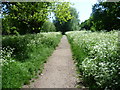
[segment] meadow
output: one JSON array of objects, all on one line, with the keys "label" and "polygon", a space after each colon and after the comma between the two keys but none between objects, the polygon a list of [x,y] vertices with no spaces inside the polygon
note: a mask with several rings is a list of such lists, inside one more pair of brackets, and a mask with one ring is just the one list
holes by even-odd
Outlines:
[{"label": "meadow", "polygon": [[[44,63],[46,63],[48,58],[53,52],[61,39],[62,35],[66,34],[72,50],[73,55],[73,59],[75,59],[75,65],[76,63],[78,73],[82,76],[85,86],[90,88],[90,90],[108,90],[106,89],[115,90],[119,90],[120,86],[120,43],[118,39],[118,30],[120,30],[120,2],[106,2],[103,0],[98,0],[97,4],[95,2],[90,6],[92,12],[88,14],[90,10],[86,10],[87,14],[90,18],[83,18],[86,16],[83,14],[79,16],[79,13],[81,13],[81,10],[87,9],[88,5],[87,6],[85,2],[84,5],[80,2],[80,5],[77,1],[78,6],[86,6],[81,9],[72,5],[77,2],[70,3],[72,2],[56,2],[58,1],[52,2],[1,2],[1,9],[2,13],[0,15],[0,21],[2,21],[2,27],[0,27],[2,36],[2,41],[1,39],[2,45],[1,49],[0,70],[0,79],[2,78],[2,81],[0,80],[0,85],[3,88],[22,88],[23,85],[29,84],[33,79],[38,77],[42,72],[44,67]],[[65,60],[61,58],[65,56],[61,56],[60,60]],[[67,42],[63,39],[62,41]],[[68,55],[64,52],[63,54]],[[62,81],[59,77],[58,79]],[[68,87],[67,83],[65,83]],[[68,80],[63,80],[66,81]],[[56,82],[59,83],[61,82]]]},{"label": "meadow", "polygon": [[71,45],[71,47],[74,59],[75,59],[76,65],[78,69],[78,71],[82,76],[84,83],[87,86],[89,86],[90,90],[103,89],[118,90],[120,86],[120,61],[119,50],[118,35],[118,31],[113,31],[107,32],[101,31],[103,32],[95,32],[87,31],[83,30],[85,31],[74,31],[66,32],[66,34]]},{"label": "meadow", "polygon": [[15,35],[3,36],[2,39],[2,48],[1,53],[2,59],[1,57],[2,63],[1,62],[2,68],[2,88],[21,88],[23,85],[28,84],[29,84],[31,79],[33,78],[37,78],[37,75],[41,74],[42,70],[43,70],[43,66],[47,59],[52,53],[55,48],[58,44],[62,36],[60,32],[50,32],[46,33],[30,34],[25,35],[21,35],[17,36]]}]

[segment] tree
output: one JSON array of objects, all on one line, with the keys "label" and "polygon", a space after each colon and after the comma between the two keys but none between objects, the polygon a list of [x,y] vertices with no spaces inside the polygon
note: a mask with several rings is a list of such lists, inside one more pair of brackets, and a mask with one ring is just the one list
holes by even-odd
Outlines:
[{"label": "tree", "polygon": [[81,29],[79,28],[79,24],[80,20],[78,18],[78,14],[75,8],[70,8],[71,16],[72,16],[74,17],[67,22],[68,28],[68,30],[72,31]]},{"label": "tree", "polygon": [[90,18],[86,20],[80,24],[80,28],[83,29],[90,30],[93,24],[92,23],[92,17],[90,17]]},{"label": "tree", "polygon": [[[16,32],[17,34],[17,32],[21,34],[32,33],[36,33],[40,32],[41,28],[43,24],[48,18],[49,13],[51,12],[55,12],[58,17],[59,17],[59,21],[65,21],[67,19],[68,21],[71,17],[71,15],[70,15],[68,10],[69,4],[70,3],[64,2],[57,3],[55,2],[13,2],[15,3],[11,2],[4,2],[3,4],[2,2],[3,9],[2,7],[4,15],[3,22],[3,34],[14,34]],[[64,11],[64,14],[61,14],[61,12],[62,11]],[[58,11],[56,10],[58,9],[62,10],[60,11]],[[60,6],[63,5],[65,6]]]},{"label": "tree", "polygon": [[120,17],[120,7],[119,6],[120,2],[115,2],[117,3],[113,2],[101,2],[98,4],[94,5],[93,10],[93,24],[97,30],[105,29],[105,30],[109,31],[113,29],[120,29],[120,25],[119,27],[120,23],[120,20],[116,17]]},{"label": "tree", "polygon": [[67,21],[68,22],[64,21],[61,23],[60,22],[58,17],[56,15],[56,20],[54,20],[54,23],[57,29],[57,31],[61,31],[63,34],[67,31],[71,31],[78,30],[80,29],[79,24],[78,14],[75,8],[71,7],[70,6],[69,10],[72,17],[73,18]]},{"label": "tree", "polygon": [[105,30],[110,31],[114,29],[120,29],[120,5],[119,7],[120,3],[120,2],[100,2],[98,3],[93,5],[91,17],[83,23],[82,22],[80,26],[84,27],[82,28],[91,29],[92,31],[96,31]]},{"label": "tree", "polygon": [[44,23],[42,27],[42,31],[45,32],[55,32],[56,31],[56,27],[55,26],[52,22],[48,21],[44,22]]},{"label": "tree", "polygon": [[16,31],[15,30],[21,34],[29,33],[33,33],[36,32],[34,33],[40,32],[37,30],[40,30],[40,27],[44,22],[47,18],[48,14],[48,12],[46,8],[48,8],[49,3],[45,3],[41,2],[42,3],[30,2],[25,3],[23,2],[18,2],[16,3],[17,2],[11,4],[11,3],[8,4],[7,2],[8,6],[7,10],[8,16],[7,14],[3,20],[3,24],[6,22],[8,23],[5,23],[9,26],[8,27],[7,29],[6,25],[3,25],[3,30],[4,28],[3,33],[5,29],[6,30],[10,30],[10,34],[11,32],[12,34]]}]

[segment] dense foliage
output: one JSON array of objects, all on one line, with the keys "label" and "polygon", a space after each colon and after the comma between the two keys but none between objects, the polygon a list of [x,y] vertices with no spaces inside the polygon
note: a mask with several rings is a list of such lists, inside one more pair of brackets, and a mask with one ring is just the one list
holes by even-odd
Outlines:
[{"label": "dense foliage", "polygon": [[56,27],[57,31],[61,31],[63,34],[67,31],[72,31],[79,30],[80,29],[79,25],[79,21],[80,21],[78,18],[78,14],[75,8],[71,7],[70,6],[69,10],[72,17],[73,18],[67,21],[68,22],[63,21],[62,24],[59,20],[59,17],[56,16],[56,20],[55,18],[54,23]]},{"label": "dense foliage", "polygon": [[[6,34],[22,34],[33,33],[37,33],[41,31],[41,28],[43,24],[48,18],[48,17],[52,11],[53,12],[56,13],[57,17],[59,17],[59,21],[65,21],[71,19],[71,16],[69,12],[69,8],[70,4],[67,2],[58,2],[60,3],[54,2],[2,2],[2,8],[3,14],[2,14],[4,18],[3,19],[3,32],[1,33]],[[62,17],[61,15],[62,12]]]},{"label": "dense foliage", "polygon": [[83,73],[82,74],[85,82],[86,83],[88,84],[91,90],[96,89],[102,89],[108,90],[106,89],[114,90],[118,90],[120,87],[120,57],[118,52],[120,51],[118,47],[118,33],[117,31],[105,32],[99,32],[81,31],[76,31],[72,32],[68,32],[66,33],[68,37],[69,41],[70,42],[73,53],[73,55],[76,60],[76,61],[78,68],[79,71]]},{"label": "dense foliage", "polygon": [[116,30],[120,29],[120,1],[118,2],[103,2],[97,3],[93,5],[91,17],[87,20],[81,23],[81,25],[80,25],[83,30],[84,28],[88,30],[98,31],[103,30],[105,30],[110,31],[114,29]]},{"label": "dense foliage", "polygon": [[28,84],[30,79],[34,77],[39,73],[39,75],[42,71],[43,66],[44,62],[46,62],[47,57],[50,56],[55,47],[57,46],[60,40],[61,36],[62,35],[58,32],[52,32],[50,33],[45,33],[29,35],[17,36],[7,36],[3,37],[3,47],[1,52],[2,56],[1,61],[2,59],[2,87],[5,88],[18,88],[22,87],[23,84]]},{"label": "dense foliage", "polygon": [[56,31],[56,27],[55,26],[52,22],[48,21],[44,22],[44,23],[41,29],[43,29],[40,31],[45,32],[55,32]]}]

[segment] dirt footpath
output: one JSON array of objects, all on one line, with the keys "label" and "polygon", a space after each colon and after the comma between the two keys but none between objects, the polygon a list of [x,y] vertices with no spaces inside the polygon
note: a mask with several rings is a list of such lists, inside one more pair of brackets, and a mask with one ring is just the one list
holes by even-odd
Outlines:
[{"label": "dirt footpath", "polygon": [[63,36],[60,43],[59,44],[59,45],[53,53],[52,56],[49,57],[47,62],[44,67],[43,73],[39,76],[39,78],[34,81],[36,82],[33,82],[29,85],[23,87],[25,88],[75,88],[76,82],[77,82],[77,78],[75,77],[77,77],[75,69],[74,61],[72,59],[72,54],[70,49],[70,45],[69,44],[66,36]]}]

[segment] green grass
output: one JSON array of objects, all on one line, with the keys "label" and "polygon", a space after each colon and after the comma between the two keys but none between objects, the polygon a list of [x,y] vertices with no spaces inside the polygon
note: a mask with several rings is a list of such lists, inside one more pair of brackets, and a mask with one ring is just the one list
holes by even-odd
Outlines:
[{"label": "green grass", "polygon": [[21,88],[24,84],[28,84],[30,83],[29,81],[33,78],[35,78],[38,73],[42,72],[43,66],[47,59],[52,53],[55,48],[58,44],[60,40],[62,35],[60,33],[54,32],[52,33],[43,33],[30,35],[16,36],[4,36],[3,39],[2,44],[3,42],[2,57],[2,87],[5,88]]}]

